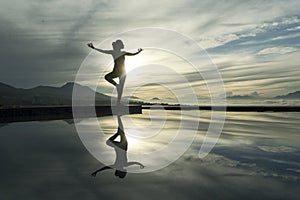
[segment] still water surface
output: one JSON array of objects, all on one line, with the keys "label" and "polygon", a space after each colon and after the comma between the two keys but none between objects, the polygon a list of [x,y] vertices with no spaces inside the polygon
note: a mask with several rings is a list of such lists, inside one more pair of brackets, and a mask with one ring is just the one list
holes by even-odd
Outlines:
[{"label": "still water surface", "polygon": [[[187,112],[182,116],[180,111],[167,111],[163,113],[159,111],[145,111],[140,115],[125,116],[121,117],[128,143],[128,161],[136,161],[141,163],[146,167],[142,170],[138,166],[130,166],[136,171],[149,169],[162,159],[168,159],[168,155],[157,155],[157,160],[147,157],[144,153],[152,153],[166,146],[173,139],[179,129],[181,134],[191,134],[192,127],[186,126],[180,127],[180,119],[189,122],[199,122],[199,127],[194,142],[180,158],[168,166],[154,172],[142,173],[129,173],[122,179],[116,176],[113,169],[105,170],[98,173],[96,177],[89,175],[94,171],[104,166],[89,153],[80,140],[74,124],[70,121],[27,122],[21,123],[1,124],[0,131],[0,154],[1,158],[0,173],[0,199],[113,199],[280,199],[297,199],[300,194],[299,190],[300,182],[300,113],[227,113],[226,121],[221,137],[211,153],[203,159],[198,159],[198,152],[210,121],[210,111],[201,111],[200,118],[195,118],[193,112]],[[98,119],[97,124],[101,126],[104,140],[90,140],[103,151],[105,163],[113,163],[115,159],[115,153],[111,147],[106,144],[106,140],[117,132],[118,124],[116,117],[109,116]],[[93,131],[96,124],[92,124],[89,118],[78,123],[86,126],[87,134]],[[187,141],[183,140],[177,146],[181,146]]]}]

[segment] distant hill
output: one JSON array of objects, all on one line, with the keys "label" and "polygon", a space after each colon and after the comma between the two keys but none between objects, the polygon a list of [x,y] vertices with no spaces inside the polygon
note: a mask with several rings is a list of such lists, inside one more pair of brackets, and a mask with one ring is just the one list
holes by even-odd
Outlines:
[{"label": "distant hill", "polygon": [[94,91],[90,87],[80,85],[72,82],[70,82],[60,87],[42,86],[34,87],[36,88],[26,89],[16,88],[0,82],[0,106],[34,106],[67,105],[72,105],[72,99],[73,87],[77,88],[83,100],[88,96],[95,93],[95,104],[110,104],[111,100],[111,97]]},{"label": "distant hill", "polygon": [[255,99],[257,98],[249,95],[235,95],[233,96],[229,96],[226,98],[231,99]]},{"label": "distant hill", "polygon": [[274,97],[274,99],[300,99],[300,91],[296,91],[296,92],[289,93],[286,95],[282,95]]},{"label": "distant hill", "polygon": [[157,101],[161,99],[157,97],[156,97],[155,97],[150,100],[155,101]]},{"label": "distant hill", "polygon": [[251,94],[241,95],[232,95],[234,94],[227,95],[227,98],[230,99],[261,99],[262,97],[256,92],[252,92]]}]

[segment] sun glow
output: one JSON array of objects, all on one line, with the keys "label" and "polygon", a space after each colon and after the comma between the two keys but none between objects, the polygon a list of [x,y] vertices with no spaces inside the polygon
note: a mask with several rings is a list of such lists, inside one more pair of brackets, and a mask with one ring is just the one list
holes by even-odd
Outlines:
[{"label": "sun glow", "polygon": [[145,65],[145,58],[144,60],[143,56],[139,55],[137,56],[127,56],[125,62],[126,71],[128,72],[134,69],[143,65]]}]

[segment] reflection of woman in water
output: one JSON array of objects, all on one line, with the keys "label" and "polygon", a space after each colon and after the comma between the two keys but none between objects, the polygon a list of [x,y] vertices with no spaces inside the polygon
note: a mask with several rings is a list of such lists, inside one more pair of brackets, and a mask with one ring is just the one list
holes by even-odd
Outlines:
[{"label": "reflection of woman in water", "polygon": [[[95,176],[96,176],[97,173],[104,170],[114,168],[115,170],[115,176],[118,176],[119,178],[123,178],[125,177],[127,173],[125,167],[127,167],[131,165],[138,165],[141,167],[139,168],[144,168],[144,165],[138,162],[128,162],[127,158],[127,154],[128,144],[126,136],[123,130],[123,125],[120,116],[118,116],[118,122],[119,126],[117,132],[106,141],[106,144],[114,149],[116,153],[116,159],[114,164],[109,166],[106,166],[97,170],[90,175]],[[114,140],[119,136],[120,136],[120,142]]]},{"label": "reflection of woman in water", "polygon": [[[136,53],[130,53],[125,51],[121,51],[124,47],[124,43],[120,40],[116,40],[116,41],[112,43],[113,49],[114,50],[105,50],[99,49],[94,47],[92,43],[88,43],[89,47],[103,53],[112,55],[114,60],[114,66],[113,71],[105,75],[105,79],[110,83],[116,87],[118,93],[118,97],[117,102],[119,103],[121,99],[123,91],[123,90],[126,77],[125,63],[124,65],[125,60],[125,56],[133,56],[139,54],[142,50],[140,47]],[[117,84],[113,79],[115,78],[119,78],[119,84]]]}]

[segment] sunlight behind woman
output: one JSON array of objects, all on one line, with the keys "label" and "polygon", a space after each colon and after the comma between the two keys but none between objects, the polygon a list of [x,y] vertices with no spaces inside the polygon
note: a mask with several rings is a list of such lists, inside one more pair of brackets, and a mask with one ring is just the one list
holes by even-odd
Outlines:
[{"label": "sunlight behind woman", "polygon": [[138,56],[133,58],[134,57],[127,57],[125,61],[126,71],[129,72],[132,70],[134,70],[136,68],[146,64],[145,60],[146,60],[145,56],[141,55]]}]

